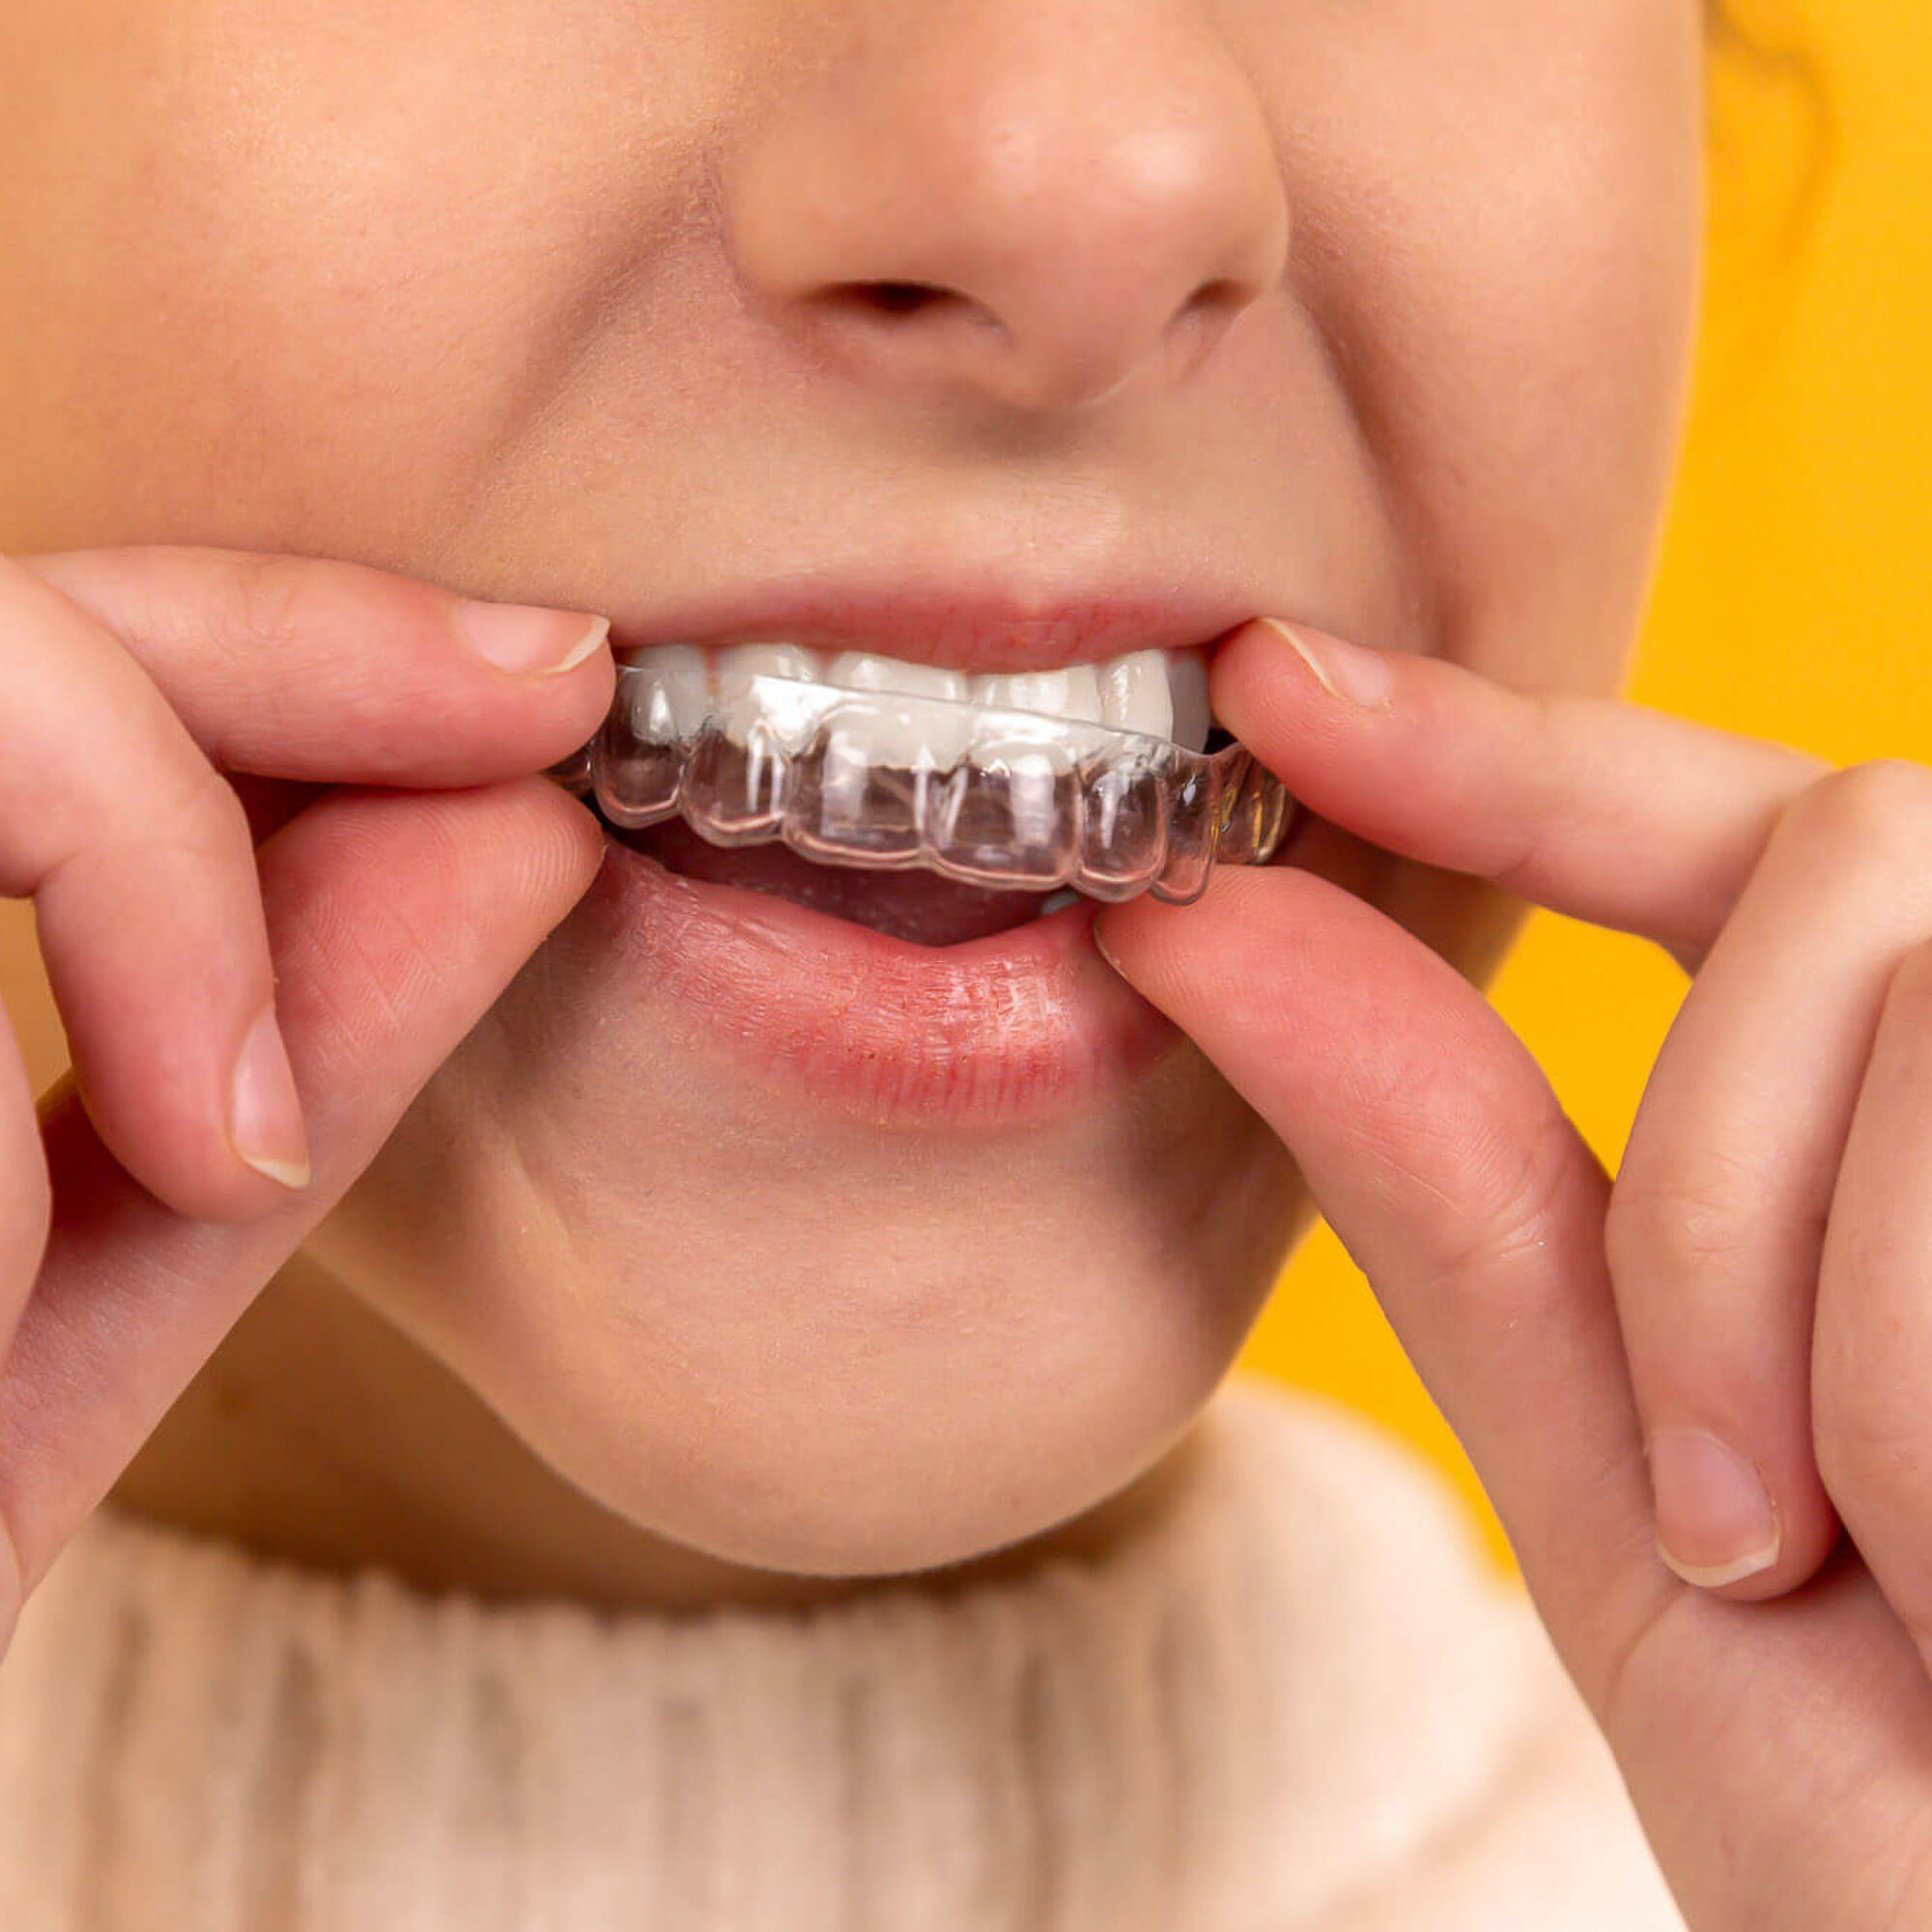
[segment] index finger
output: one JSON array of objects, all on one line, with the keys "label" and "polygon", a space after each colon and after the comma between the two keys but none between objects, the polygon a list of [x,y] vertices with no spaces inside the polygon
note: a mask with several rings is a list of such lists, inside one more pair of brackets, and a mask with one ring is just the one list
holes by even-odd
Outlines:
[{"label": "index finger", "polygon": [[1481,1475],[1556,1639],[1587,1694],[1600,1700],[1609,1662],[1677,1584],[1653,1555],[1649,1488],[1601,1236],[1609,1183],[1529,1053],[1480,993],[1441,956],[1346,890],[1300,868],[1218,867],[1202,901],[1180,915],[1145,898],[1102,909],[1093,930],[1106,959],[1189,1037],[1285,1144],[1321,1212],[1369,1279],[1406,1350]]},{"label": "index finger", "polygon": [[1209,673],[1214,714],[1314,812],[1383,848],[1433,866],[1490,879],[1520,896],[1570,916],[1655,939],[1688,962],[1697,960],[1725,923],[1787,806],[1831,767],[1807,753],[1713,729],[1614,699],[1515,692],[1443,660],[1372,649],[1299,626],[1264,618],[1240,629],[1216,655]]},{"label": "index finger", "polygon": [[589,739],[609,708],[614,672],[605,641],[609,624],[587,613],[477,601],[416,580],[350,562],[217,549],[152,546],[27,555],[12,560],[102,626],[140,663],[211,760],[224,771],[316,782],[443,787],[485,782],[534,772]]}]

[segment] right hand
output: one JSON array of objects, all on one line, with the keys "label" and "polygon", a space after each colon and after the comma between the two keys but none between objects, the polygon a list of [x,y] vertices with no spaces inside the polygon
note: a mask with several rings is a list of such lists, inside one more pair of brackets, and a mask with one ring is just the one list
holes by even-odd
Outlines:
[{"label": "right hand", "polygon": [[[1898,760],[1850,768],[1605,698],[1509,690],[1453,663],[1253,626],[1216,659],[1214,711],[1325,828],[1664,946],[1693,979],[1649,1075],[1618,1176],[1605,1172],[1524,1043],[1458,970],[1392,918],[1302,864],[1224,868],[1184,917],[1145,899],[1103,909],[1094,929],[1132,982],[1183,1029],[1281,1137],[1484,1480],[1555,1645],[1605,1735],[1689,1923],[1752,1931],[1932,1926],[1932,770]],[[1721,1445],[1673,1473],[1655,1446],[1674,1433]]]},{"label": "right hand", "polygon": [[[146,548],[0,559],[0,895],[34,898],[42,948],[75,1069],[36,1107],[14,1036],[0,1015],[0,1650],[28,1592],[249,1302],[373,1158],[414,1095],[591,881],[603,845],[594,817],[538,772],[590,736],[610,704],[614,669],[590,616],[469,605],[450,592],[357,565],[216,550]],[[505,669],[468,646],[464,622],[478,611],[502,638],[515,623],[530,668]]]}]

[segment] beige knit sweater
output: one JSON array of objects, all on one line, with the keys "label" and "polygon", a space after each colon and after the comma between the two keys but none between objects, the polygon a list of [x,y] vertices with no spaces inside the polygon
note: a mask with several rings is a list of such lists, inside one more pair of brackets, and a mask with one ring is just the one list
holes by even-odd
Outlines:
[{"label": "beige knit sweater", "polygon": [[1609,1765],[1521,1601],[1492,1584],[1447,1495],[1406,1454],[1330,1407],[1237,1380],[1215,1401],[1185,1501],[1099,1565],[1066,1563],[948,1597],[907,1588],[815,1611],[601,1618],[568,1606],[498,1608],[413,1595],[383,1577],[318,1578],[102,1514],[32,1603],[0,1678],[0,1925],[8,1932],[1654,1932],[1680,1926]]}]

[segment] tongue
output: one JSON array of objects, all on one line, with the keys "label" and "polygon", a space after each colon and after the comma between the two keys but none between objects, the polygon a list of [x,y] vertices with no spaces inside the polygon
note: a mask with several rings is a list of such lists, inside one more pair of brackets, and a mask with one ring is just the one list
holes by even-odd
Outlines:
[{"label": "tongue", "polygon": [[951,881],[923,870],[888,872],[817,866],[776,842],[736,849],[716,847],[676,820],[626,836],[625,840],[681,875],[766,893],[903,940],[930,947],[945,947],[1004,931],[1035,916],[1043,895],[1034,892],[989,891]]}]

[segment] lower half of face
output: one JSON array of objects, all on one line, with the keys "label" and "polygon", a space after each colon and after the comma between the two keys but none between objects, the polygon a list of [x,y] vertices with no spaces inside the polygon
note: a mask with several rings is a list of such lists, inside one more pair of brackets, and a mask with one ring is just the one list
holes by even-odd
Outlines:
[{"label": "lower half of face", "polygon": [[[0,70],[43,76],[1,136],[0,409],[23,482],[0,481],[0,542],[22,548],[187,541],[355,557],[486,595],[609,612],[634,645],[807,639],[965,673],[1192,646],[1257,611],[1461,662],[1519,683],[1608,689],[1640,611],[1675,452],[1695,301],[1701,54],[1691,0],[1316,6],[986,0],[968,6],[495,0],[487,35],[455,0],[294,15],[252,0],[192,0],[144,13],[89,1],[0,25]],[[613,838],[598,883],[427,1091],[317,1242],[324,1263],[461,1373],[557,1468],[638,1522],[743,1562],[851,1574],[959,1559],[1053,1524],[1122,1486],[1182,1431],[1230,1363],[1307,1210],[1286,1155],[1232,1090],[1094,955],[1078,906],[956,945],[917,947],[825,914],[834,888],[767,878],[792,898],[681,880]],[[1493,903],[1331,842],[1318,862],[1473,969],[1495,949]],[[991,666],[987,613],[1005,610],[1017,642]]]},{"label": "lower half of face", "polygon": [[[766,1567],[828,1574],[885,1572],[954,1561],[1054,1524],[1121,1489],[1179,1435],[1226,1370],[1289,1243],[1299,1199],[1283,1150],[1184,1039],[1136,1021],[1122,1063],[1097,1070],[1067,1099],[980,1121],[921,1106],[892,1115],[842,1089],[851,1072],[779,1066],[720,1038],[725,1025],[653,988],[649,947],[635,942],[635,860],[618,848],[586,900],[433,1085],[319,1245],[320,1256],[454,1366],[559,1467],[616,1512],[712,1553]],[[1107,1029],[1126,992],[1118,981],[1069,993],[1065,1026]],[[978,1042],[982,1059],[1042,1052],[1031,1038]],[[1089,948],[1082,977],[1112,978]]]},{"label": "lower half of face", "polygon": [[[612,837],[594,887],[419,1099],[374,1167],[311,1246],[319,1258],[488,1398],[526,1442],[617,1515],[732,1562],[816,1575],[880,1575],[959,1561],[1061,1523],[1127,1486],[1182,1435],[1228,1370],[1312,1207],[1284,1148],[1203,1056],[1100,961],[1078,905],[968,944],[925,950],[757,893],[685,880]],[[1514,919],[1512,908],[1464,883],[1398,867],[1319,825],[1285,854],[1375,897],[1473,971],[1483,971]]]}]

